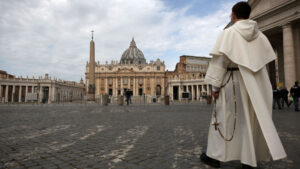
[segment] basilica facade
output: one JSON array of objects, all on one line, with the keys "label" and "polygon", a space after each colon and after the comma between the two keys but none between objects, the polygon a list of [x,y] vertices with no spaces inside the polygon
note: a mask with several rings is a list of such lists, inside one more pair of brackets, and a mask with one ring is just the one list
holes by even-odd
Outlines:
[{"label": "basilica facade", "polygon": [[118,96],[124,95],[127,90],[131,91],[133,96],[132,99],[134,103],[142,99],[146,102],[161,101],[163,101],[164,96],[168,95],[171,101],[180,101],[188,99],[189,100],[199,101],[204,97],[211,94],[211,89],[209,85],[204,82],[205,75],[210,59],[205,57],[188,56],[184,55],[180,57],[180,61],[176,66],[175,71],[165,71],[165,63],[159,59],[155,61],[147,62],[142,51],[137,46],[133,38],[128,48],[123,53],[119,61],[111,61],[110,63],[100,64],[99,62],[95,62],[95,45],[92,37],[90,44],[90,60],[86,65],[86,91],[88,94],[88,100],[93,101],[101,99],[103,95],[108,94],[111,101],[112,102],[116,101]]},{"label": "basilica facade", "polygon": [[163,61],[159,60],[147,62],[142,51],[138,48],[133,38],[130,43],[129,48],[124,51],[120,60],[121,61],[112,61],[109,63],[101,64],[95,62],[94,51],[94,43],[92,39],[91,43],[90,62],[87,63],[86,68],[86,90],[89,94],[89,100],[97,99],[98,98],[105,94],[109,94],[111,98],[115,98],[119,95],[124,95],[127,90],[132,90],[133,98],[138,97],[147,97],[152,98],[154,97],[159,98],[165,95],[166,79],[165,65]]}]

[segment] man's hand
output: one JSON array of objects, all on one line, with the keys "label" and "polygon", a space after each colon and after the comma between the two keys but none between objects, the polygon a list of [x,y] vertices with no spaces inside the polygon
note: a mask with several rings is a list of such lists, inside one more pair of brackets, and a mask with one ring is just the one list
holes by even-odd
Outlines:
[{"label": "man's hand", "polygon": [[218,92],[214,91],[216,92],[212,91],[212,96],[213,96],[215,100],[217,100],[219,96],[219,90]]}]

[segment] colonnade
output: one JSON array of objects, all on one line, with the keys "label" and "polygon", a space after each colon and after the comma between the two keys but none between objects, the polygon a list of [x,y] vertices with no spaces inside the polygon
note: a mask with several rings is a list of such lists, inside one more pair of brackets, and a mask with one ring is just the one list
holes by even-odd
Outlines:
[{"label": "colonnade", "polygon": [[[182,101],[180,100],[187,99],[192,100],[199,101],[204,97],[211,95],[211,86],[208,84],[175,84],[173,85],[169,85],[169,90],[168,90],[170,97],[170,99],[174,101],[175,100]],[[187,98],[183,98],[182,93],[188,93],[189,97]]]}]

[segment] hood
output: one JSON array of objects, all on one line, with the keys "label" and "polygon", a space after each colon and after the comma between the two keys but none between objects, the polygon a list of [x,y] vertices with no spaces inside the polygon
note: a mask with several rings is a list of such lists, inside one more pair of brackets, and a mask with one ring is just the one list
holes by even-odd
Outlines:
[{"label": "hood", "polygon": [[258,27],[256,21],[251,20],[247,19],[249,20],[243,20],[236,22],[233,26],[233,27],[245,40],[249,42],[252,41],[258,37],[259,33]]}]

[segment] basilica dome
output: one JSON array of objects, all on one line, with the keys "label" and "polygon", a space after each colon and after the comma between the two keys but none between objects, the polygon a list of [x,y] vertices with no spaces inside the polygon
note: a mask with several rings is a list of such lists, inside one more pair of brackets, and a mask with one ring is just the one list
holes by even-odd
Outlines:
[{"label": "basilica dome", "polygon": [[134,38],[133,38],[128,49],[125,50],[122,55],[120,62],[122,64],[136,64],[134,63],[141,64],[145,64],[146,62],[146,58],[145,60],[143,52],[139,49],[138,49],[134,40]]}]

